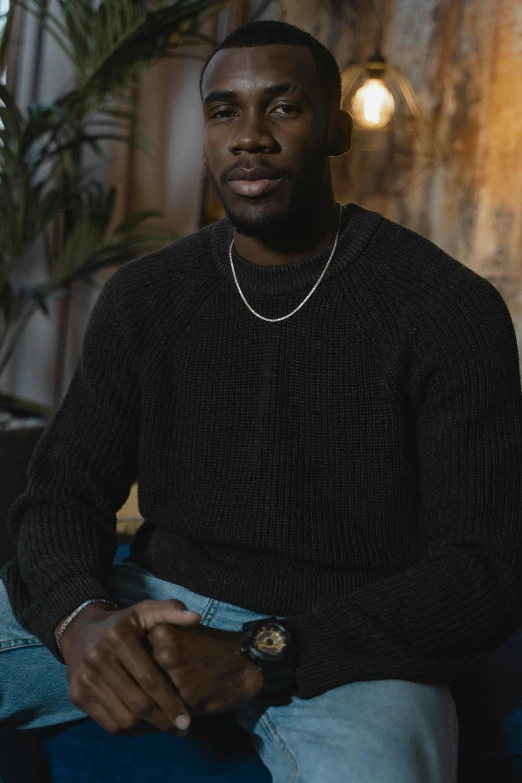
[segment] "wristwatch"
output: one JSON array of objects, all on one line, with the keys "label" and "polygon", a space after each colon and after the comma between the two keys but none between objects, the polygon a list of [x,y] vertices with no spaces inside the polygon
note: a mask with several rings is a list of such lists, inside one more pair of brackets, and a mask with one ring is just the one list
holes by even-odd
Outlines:
[{"label": "wristwatch", "polygon": [[284,619],[280,620],[275,616],[244,623],[242,627],[243,635],[241,641],[241,650],[249,660],[261,669],[263,676],[263,687],[256,697],[275,705],[290,704],[292,696],[296,694],[299,689],[296,673],[297,646]]}]

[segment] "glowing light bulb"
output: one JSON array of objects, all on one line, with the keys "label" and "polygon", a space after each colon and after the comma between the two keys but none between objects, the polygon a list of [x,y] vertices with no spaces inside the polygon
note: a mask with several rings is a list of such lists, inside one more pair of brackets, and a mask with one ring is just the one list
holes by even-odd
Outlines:
[{"label": "glowing light bulb", "polygon": [[364,84],[355,94],[352,104],[352,113],[355,120],[361,127],[369,129],[377,129],[382,128],[388,124],[394,114],[395,108],[395,101],[391,93],[380,78],[369,78]]}]

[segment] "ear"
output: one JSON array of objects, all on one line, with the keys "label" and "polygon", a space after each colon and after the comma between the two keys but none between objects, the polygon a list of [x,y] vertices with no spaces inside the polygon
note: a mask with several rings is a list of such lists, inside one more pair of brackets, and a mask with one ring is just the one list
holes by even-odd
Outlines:
[{"label": "ear", "polygon": [[332,128],[330,136],[329,153],[329,157],[338,157],[343,155],[349,151],[351,147],[351,142],[353,127],[353,119],[351,114],[347,110],[338,109],[332,121]]}]

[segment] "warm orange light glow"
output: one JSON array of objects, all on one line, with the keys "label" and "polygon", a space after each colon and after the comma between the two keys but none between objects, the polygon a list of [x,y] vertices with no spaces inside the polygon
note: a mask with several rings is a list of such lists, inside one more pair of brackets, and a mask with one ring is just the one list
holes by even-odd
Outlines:
[{"label": "warm orange light glow", "polygon": [[364,84],[356,93],[353,99],[351,112],[357,124],[366,129],[377,129],[385,127],[391,119],[395,110],[395,101],[391,93],[380,78],[368,78]]}]

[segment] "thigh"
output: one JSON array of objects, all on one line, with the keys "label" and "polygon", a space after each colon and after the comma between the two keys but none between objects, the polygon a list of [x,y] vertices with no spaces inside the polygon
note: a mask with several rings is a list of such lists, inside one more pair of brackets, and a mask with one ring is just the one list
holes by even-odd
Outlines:
[{"label": "thigh", "polygon": [[[8,599],[4,584],[0,578],[0,724],[4,727],[24,729],[40,728],[88,717],[68,700],[69,685],[65,665],[58,661],[44,645],[17,622]],[[157,578],[145,570],[131,563],[113,564],[110,577],[111,591],[120,606],[126,607],[147,599],[164,600],[175,598],[183,601],[187,607],[204,615],[212,601],[181,587]]]},{"label": "thigh", "polygon": [[2,728],[34,729],[87,717],[69,701],[66,667],[57,660],[44,645],[17,622],[8,599],[3,581],[0,579],[0,724]]},{"label": "thigh", "polygon": [[319,783],[327,780],[331,783],[376,783],[456,783],[458,760],[458,724],[455,705],[448,685],[431,686],[402,680],[376,680],[345,685],[308,700],[293,698],[290,704],[280,707],[265,706],[257,699],[237,711],[238,723],[251,732],[259,756],[272,773],[273,783]]}]

